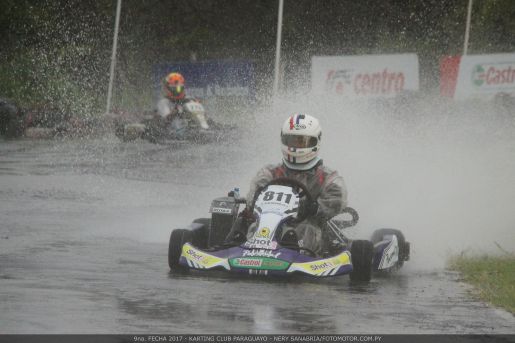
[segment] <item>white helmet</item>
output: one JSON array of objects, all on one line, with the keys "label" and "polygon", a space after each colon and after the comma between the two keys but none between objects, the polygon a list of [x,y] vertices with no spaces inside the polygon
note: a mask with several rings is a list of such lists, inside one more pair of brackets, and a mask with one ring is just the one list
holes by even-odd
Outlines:
[{"label": "white helmet", "polygon": [[283,158],[283,162],[288,168],[298,170],[306,170],[310,169],[316,165],[320,159],[318,156],[320,150],[321,132],[321,128],[318,120],[310,115],[298,114],[294,114],[287,119],[283,125],[281,132],[281,138]]}]

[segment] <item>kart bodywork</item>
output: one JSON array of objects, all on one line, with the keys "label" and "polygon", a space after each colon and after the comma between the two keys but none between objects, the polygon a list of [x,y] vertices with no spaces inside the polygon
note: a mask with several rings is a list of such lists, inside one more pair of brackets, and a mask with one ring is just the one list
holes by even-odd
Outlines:
[{"label": "kart bodywork", "polygon": [[192,100],[187,102],[182,105],[176,105],[181,108],[170,119],[159,116],[156,111],[148,111],[141,114],[132,114],[124,113],[119,115],[114,118],[114,124],[115,134],[121,141],[133,141],[137,139],[142,139],[154,143],[160,143],[171,140],[176,141],[188,141],[200,143],[207,143],[217,141],[230,129],[228,126],[214,122],[212,119],[206,118],[204,108],[200,103]]},{"label": "kart bodywork", "polygon": [[297,240],[285,233],[289,224],[307,219],[303,211],[302,198],[310,198],[307,189],[281,182],[283,184],[269,184],[257,194],[253,210],[256,220],[248,234],[238,241],[230,238],[233,227],[242,219],[238,216],[240,204],[245,203],[244,199],[232,196],[218,198],[213,201],[210,209],[211,218],[196,219],[188,228],[172,230],[169,244],[169,265],[171,270],[223,270],[229,272],[256,275],[273,275],[284,276],[298,274],[315,277],[324,277],[350,274],[351,280],[370,281],[373,271],[391,271],[400,268],[409,258],[409,244],[399,230],[391,229],[376,230],[370,240],[349,240],[344,233],[345,229],[356,224],[358,220],[357,212],[351,208],[346,208],[344,212],[351,216],[351,220],[329,219],[322,227],[324,245],[323,252],[318,254],[299,245]]}]

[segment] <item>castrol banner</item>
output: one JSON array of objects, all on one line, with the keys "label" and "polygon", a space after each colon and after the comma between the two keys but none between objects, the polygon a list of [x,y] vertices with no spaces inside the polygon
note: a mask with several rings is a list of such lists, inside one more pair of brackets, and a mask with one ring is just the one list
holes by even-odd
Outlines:
[{"label": "castrol banner", "polygon": [[490,98],[499,93],[515,93],[515,53],[508,53],[504,54],[473,55],[459,56],[449,56],[442,58],[440,65],[441,72],[440,77],[441,84],[440,85],[441,95],[451,97],[460,100],[472,98]]},{"label": "castrol banner", "polygon": [[366,55],[344,56],[313,56],[312,61],[312,73],[311,77],[312,93],[319,95],[325,95],[344,98],[368,98],[393,97],[404,91],[417,91],[419,87],[419,73],[418,58],[416,54],[398,54],[396,55]]}]

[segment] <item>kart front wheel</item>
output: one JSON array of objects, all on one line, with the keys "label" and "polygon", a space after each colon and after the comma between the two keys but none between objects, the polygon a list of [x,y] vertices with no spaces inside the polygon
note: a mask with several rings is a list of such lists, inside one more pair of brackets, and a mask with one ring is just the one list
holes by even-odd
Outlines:
[{"label": "kart front wheel", "polygon": [[120,123],[116,123],[115,126],[115,136],[119,138],[120,140],[125,141],[125,129],[124,124]]},{"label": "kart front wheel", "polygon": [[373,243],[367,240],[354,240],[351,245],[351,258],[353,267],[353,271],[350,273],[350,277],[351,281],[362,281],[367,282],[371,280],[372,273],[373,251],[374,248]]},{"label": "kart front wheel", "polygon": [[171,234],[169,244],[168,259],[168,263],[171,270],[178,270],[185,269],[179,264],[179,260],[182,252],[182,248],[184,244],[192,241],[192,235],[191,231],[183,229],[174,229]]}]

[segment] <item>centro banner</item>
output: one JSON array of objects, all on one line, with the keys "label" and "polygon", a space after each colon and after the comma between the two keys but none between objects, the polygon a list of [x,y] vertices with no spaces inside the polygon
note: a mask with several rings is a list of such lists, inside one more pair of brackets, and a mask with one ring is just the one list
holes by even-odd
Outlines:
[{"label": "centro banner", "polygon": [[459,99],[476,98],[489,98],[500,93],[515,93],[515,53],[508,53],[506,54],[472,55],[460,56],[449,56],[442,59],[441,64],[441,94]]},{"label": "centro banner", "polygon": [[419,75],[418,56],[414,54],[400,54],[396,55],[326,56],[313,56],[312,61],[312,93],[320,95],[326,95],[344,98],[368,98],[393,97],[405,91],[417,91],[419,87]]},{"label": "centro banner", "polygon": [[189,97],[206,98],[215,97],[243,97],[253,99],[255,95],[254,70],[254,66],[253,62],[247,61],[233,61],[216,60],[212,61],[171,63],[158,64],[154,66],[154,78],[158,93],[160,94],[163,79],[169,72],[179,72],[185,77],[186,95]]}]

